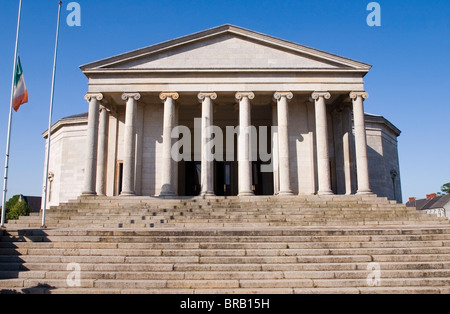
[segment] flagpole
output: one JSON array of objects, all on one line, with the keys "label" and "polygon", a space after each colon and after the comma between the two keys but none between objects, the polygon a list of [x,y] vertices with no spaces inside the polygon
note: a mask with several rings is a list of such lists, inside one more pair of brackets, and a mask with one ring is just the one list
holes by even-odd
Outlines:
[{"label": "flagpole", "polygon": [[47,148],[46,157],[45,174],[44,181],[45,179],[44,192],[44,196],[42,214],[42,222],[41,227],[46,228],[45,221],[46,223],[46,213],[47,207],[49,174],[50,154],[51,148],[52,122],[54,99],[55,87],[56,71],[58,51],[59,36],[60,22],[61,9],[62,5],[62,1],[59,1],[57,25],[54,56],[53,71],[50,103],[49,116],[48,129]]},{"label": "flagpole", "polygon": [[9,112],[8,129],[7,134],[6,153],[5,160],[4,179],[2,200],[2,204],[1,223],[0,227],[3,228],[5,224],[6,212],[5,206],[6,206],[7,189],[8,177],[9,163],[10,147],[10,143],[12,124],[13,95],[14,91],[14,85],[16,69],[17,62],[18,56],[18,48],[20,28],[21,14],[22,4],[22,0],[20,0],[19,3],[18,20],[17,24],[16,39],[14,57],[14,62],[12,78],[11,91],[11,95]]}]

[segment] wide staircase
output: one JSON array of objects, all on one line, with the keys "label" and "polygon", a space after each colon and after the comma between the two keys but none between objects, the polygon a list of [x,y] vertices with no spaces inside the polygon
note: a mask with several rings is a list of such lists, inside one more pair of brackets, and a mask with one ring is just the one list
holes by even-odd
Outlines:
[{"label": "wide staircase", "polygon": [[50,209],[47,214],[46,229],[41,229],[40,216],[23,217],[7,224],[7,229],[0,231],[0,292],[5,293],[240,293],[248,294],[265,293],[450,293],[450,225],[448,219],[436,218],[376,196],[310,196],[306,197],[282,197],[161,199],[146,197],[126,197],[114,198],[102,197],[80,198]]}]

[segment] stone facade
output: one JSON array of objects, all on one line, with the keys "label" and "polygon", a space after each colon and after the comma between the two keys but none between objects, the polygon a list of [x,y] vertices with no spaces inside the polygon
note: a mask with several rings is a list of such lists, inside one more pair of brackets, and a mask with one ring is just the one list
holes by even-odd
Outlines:
[{"label": "stone facade", "polygon": [[[234,195],[247,196],[258,195],[369,194],[373,193],[401,201],[401,192],[397,146],[398,129],[383,118],[364,114],[363,100],[367,98],[363,79],[370,69],[369,65],[229,25],[220,27],[86,65],[81,68],[89,80],[89,90],[86,96],[90,113],[79,120],[63,119],[54,126],[50,171],[54,174],[49,206],[82,195],[132,195],[155,196]],[[191,159],[179,162],[174,161],[171,155],[174,143],[181,138],[173,139],[172,132],[175,126],[183,126],[194,134]],[[217,126],[224,134],[224,141],[235,138],[233,150],[228,146],[216,147],[215,152],[225,160],[209,161],[207,146],[213,136],[207,132],[209,126]],[[269,137],[266,143],[273,157],[271,171],[262,171],[267,162],[261,158],[251,160],[250,155],[263,152],[261,141],[252,147],[250,126],[255,126],[257,139],[265,138],[261,127],[268,127]],[[245,131],[235,135],[226,133],[227,127],[237,127]],[[395,184],[391,178],[391,170],[396,172]]]}]

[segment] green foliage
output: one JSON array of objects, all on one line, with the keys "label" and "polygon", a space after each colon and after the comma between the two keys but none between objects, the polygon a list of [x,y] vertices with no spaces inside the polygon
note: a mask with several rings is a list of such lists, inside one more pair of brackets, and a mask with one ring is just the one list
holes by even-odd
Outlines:
[{"label": "green foliage", "polygon": [[444,184],[441,188],[442,193],[445,194],[450,194],[450,183],[445,183],[447,184]]},{"label": "green foliage", "polygon": [[25,216],[29,216],[30,212],[30,209],[27,203],[23,201],[21,202],[17,202],[14,206],[7,214],[7,220],[16,220],[20,218],[18,217]]},{"label": "green foliage", "polygon": [[19,201],[20,199],[20,195],[16,195],[11,198],[11,199],[6,202],[5,207],[7,212],[11,210]]},{"label": "green foliage", "polygon": [[6,220],[16,220],[20,218],[18,217],[25,216],[29,216],[30,212],[30,209],[28,205],[25,201],[20,201],[20,195],[15,195],[5,204],[6,212]]}]

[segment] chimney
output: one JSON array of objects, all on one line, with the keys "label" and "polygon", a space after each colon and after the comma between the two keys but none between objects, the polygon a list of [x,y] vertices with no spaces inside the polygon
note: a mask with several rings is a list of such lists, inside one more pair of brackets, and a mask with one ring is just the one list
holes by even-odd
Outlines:
[{"label": "chimney", "polygon": [[414,197],[410,197],[409,199],[409,203],[414,203],[416,200],[416,198]]},{"label": "chimney", "polygon": [[433,199],[438,196],[437,195],[436,193],[431,193],[433,194],[428,194],[426,199],[429,200]]}]

